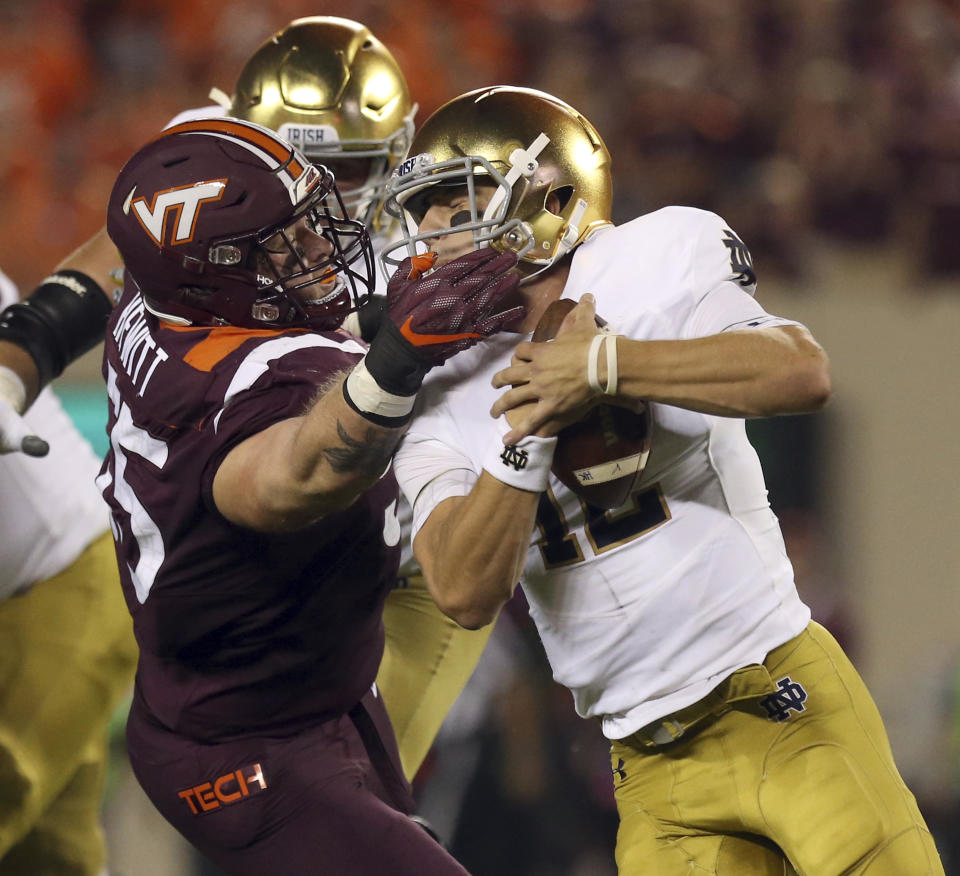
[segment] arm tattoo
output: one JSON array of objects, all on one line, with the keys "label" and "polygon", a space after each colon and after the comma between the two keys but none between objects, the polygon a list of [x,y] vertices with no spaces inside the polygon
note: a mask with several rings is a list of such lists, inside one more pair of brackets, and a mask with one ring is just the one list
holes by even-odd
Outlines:
[{"label": "arm tattoo", "polygon": [[363,438],[358,440],[349,434],[343,424],[337,420],[337,432],[344,446],[340,447],[327,448],[322,451],[324,457],[330,464],[335,473],[341,474],[356,471],[383,471],[401,436],[396,431],[386,432],[379,428],[373,427],[368,428]]}]

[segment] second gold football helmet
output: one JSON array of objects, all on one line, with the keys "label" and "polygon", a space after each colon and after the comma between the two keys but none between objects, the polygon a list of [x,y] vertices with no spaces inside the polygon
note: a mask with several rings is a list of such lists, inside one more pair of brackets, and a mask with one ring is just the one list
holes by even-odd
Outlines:
[{"label": "second gold football helmet", "polygon": [[[264,43],[247,62],[240,75],[228,111],[231,116],[273,129],[313,160],[331,166],[342,188],[344,201],[354,217],[370,225],[377,214],[386,181],[397,162],[405,155],[412,136],[416,106],[412,103],[405,78],[391,53],[365,26],[350,20],[325,15],[294,20]],[[362,181],[358,187],[343,184],[345,171],[356,176],[359,162]]]},{"label": "second gold football helmet", "polygon": [[[456,232],[472,230],[475,246],[490,245],[518,252],[520,270],[529,277],[549,267],[599,228],[611,224],[612,183],[609,152],[594,126],[571,106],[546,93],[527,88],[502,86],[474,90],[450,101],[430,116],[414,137],[408,158],[399,165],[387,187],[386,211],[406,221],[405,238],[382,254],[388,270],[406,254],[424,248],[437,232],[417,233],[428,206],[432,186],[466,186],[470,202],[470,219],[456,224]],[[474,187],[479,180],[498,186],[485,209],[478,208]]]}]

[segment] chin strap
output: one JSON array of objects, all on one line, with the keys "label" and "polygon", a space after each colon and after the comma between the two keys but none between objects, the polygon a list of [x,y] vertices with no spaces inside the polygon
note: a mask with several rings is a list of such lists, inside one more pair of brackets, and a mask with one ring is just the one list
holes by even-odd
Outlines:
[{"label": "chin strap", "polygon": [[557,251],[554,261],[558,260],[575,246],[580,236],[580,232],[579,225],[587,209],[588,205],[584,199],[579,198],[570,218],[558,243]]}]

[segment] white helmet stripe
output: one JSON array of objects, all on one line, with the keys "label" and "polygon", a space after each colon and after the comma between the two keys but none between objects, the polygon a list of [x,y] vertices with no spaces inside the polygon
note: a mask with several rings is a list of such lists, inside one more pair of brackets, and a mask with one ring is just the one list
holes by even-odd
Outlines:
[{"label": "white helmet stripe", "polygon": [[510,158],[511,165],[505,177],[507,188],[500,186],[493,195],[484,212],[483,220],[487,221],[494,217],[502,202],[510,196],[513,184],[522,176],[530,177],[539,166],[537,159],[539,155],[549,143],[551,139],[542,131],[526,150],[516,149],[511,153]]}]

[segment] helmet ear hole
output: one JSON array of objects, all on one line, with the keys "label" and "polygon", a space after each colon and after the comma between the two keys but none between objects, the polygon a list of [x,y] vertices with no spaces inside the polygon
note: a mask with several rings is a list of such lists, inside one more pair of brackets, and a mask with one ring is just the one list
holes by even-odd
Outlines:
[{"label": "helmet ear hole", "polygon": [[[546,207],[549,211],[558,214],[564,210],[572,197],[574,190],[572,186],[568,185],[558,187],[552,190],[547,197]],[[552,197],[556,198],[556,203],[557,209],[552,209],[550,202]]]},{"label": "helmet ear hole", "polygon": [[192,286],[182,286],[180,289],[180,299],[182,303],[189,307],[195,307],[201,309],[206,309],[213,290],[207,288]]}]

